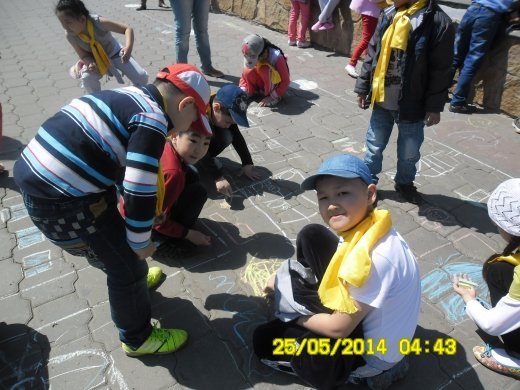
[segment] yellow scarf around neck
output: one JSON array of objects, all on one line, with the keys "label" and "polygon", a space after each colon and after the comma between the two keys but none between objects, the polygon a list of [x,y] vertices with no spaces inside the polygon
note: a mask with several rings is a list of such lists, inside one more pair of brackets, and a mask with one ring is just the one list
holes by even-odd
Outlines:
[{"label": "yellow scarf around neck", "polygon": [[88,34],[82,33],[78,35],[81,40],[89,44],[92,53],[99,73],[103,76],[103,75],[107,74],[111,63],[103,47],[95,38],[93,23],[89,16],[87,20],[87,30]]},{"label": "yellow scarf around neck", "polygon": [[515,266],[513,278],[513,281],[511,285],[509,290],[509,294],[513,299],[520,300],[520,267],[519,269],[520,263],[520,247],[518,247],[514,253],[510,255],[506,256],[499,256],[490,261],[489,264],[495,263],[499,261],[506,262]]},{"label": "yellow scarf around neck", "polygon": [[354,228],[341,234],[344,241],[335,252],[326,270],[318,290],[319,297],[323,305],[333,310],[351,314],[359,311],[349,293],[347,284],[358,288],[364,285],[369,275],[372,263],[370,253],[378,241],[389,232],[392,226],[391,213],[387,210],[374,209],[369,215]]},{"label": "yellow scarf around neck", "polygon": [[161,162],[159,162],[157,176],[157,184],[156,203],[155,216],[158,217],[162,215],[163,211],[163,207],[165,192],[165,187],[164,176],[162,168]]},{"label": "yellow scarf around neck", "polygon": [[281,77],[279,73],[276,69],[276,68],[271,65],[268,61],[258,61],[256,65],[257,71],[260,72],[260,68],[265,65],[269,67],[271,71],[271,83],[272,85],[276,85],[280,83],[281,81]]},{"label": "yellow scarf around neck", "polygon": [[372,84],[372,92],[371,107],[376,102],[383,102],[384,98],[385,78],[391,55],[392,49],[406,50],[410,31],[412,27],[409,17],[424,7],[428,4],[428,0],[419,0],[407,8],[401,7],[398,9],[390,25],[386,30],[383,35],[379,57],[377,62]]}]

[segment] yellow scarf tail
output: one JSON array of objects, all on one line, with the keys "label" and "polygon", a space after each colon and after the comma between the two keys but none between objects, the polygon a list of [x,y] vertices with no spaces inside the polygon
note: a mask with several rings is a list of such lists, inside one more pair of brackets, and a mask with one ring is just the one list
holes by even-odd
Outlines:
[{"label": "yellow scarf tail", "polygon": [[280,83],[281,81],[281,77],[278,71],[270,63],[266,61],[261,61],[263,62],[258,61],[256,65],[257,71],[260,72],[260,68],[263,66],[267,66],[270,68],[271,74],[271,85],[276,85]]},{"label": "yellow scarf tail", "polygon": [[333,256],[326,270],[318,290],[319,297],[324,306],[336,311],[352,314],[358,311],[353,299],[348,290],[348,284],[360,288],[368,278],[372,264],[370,256],[370,252],[378,241],[389,232],[392,226],[390,211],[374,209],[365,219],[354,228],[341,234],[344,240]]},{"label": "yellow scarf tail", "polygon": [[383,35],[379,57],[377,62],[372,84],[372,92],[371,107],[376,102],[383,102],[384,98],[385,78],[391,55],[392,49],[400,49],[406,52],[409,34],[412,27],[409,17],[427,5],[428,0],[419,0],[407,8],[400,7],[393,18],[392,22]]},{"label": "yellow scarf tail", "polygon": [[164,176],[161,163],[159,162],[158,170],[157,175],[157,186],[156,203],[155,216],[158,217],[162,215],[163,211],[163,207],[165,192],[165,187]]},{"label": "yellow scarf tail", "polygon": [[81,40],[89,44],[92,53],[99,73],[103,76],[103,75],[107,74],[111,63],[110,60],[101,44],[95,40],[94,28],[92,20],[89,17],[87,20],[87,29],[88,35],[84,33],[81,33],[78,35]]}]

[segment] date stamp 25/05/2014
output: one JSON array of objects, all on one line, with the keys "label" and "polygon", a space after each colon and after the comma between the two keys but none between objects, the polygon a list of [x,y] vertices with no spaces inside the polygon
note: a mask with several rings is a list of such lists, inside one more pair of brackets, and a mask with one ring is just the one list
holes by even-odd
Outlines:
[{"label": "date stamp 25/05/2014", "polygon": [[[386,339],[375,340],[370,338],[365,339],[361,338],[341,338],[337,339],[323,338],[305,338],[298,340],[295,338],[275,338],[273,341],[273,355],[284,356],[282,355],[295,356],[299,356],[303,353],[309,355],[325,355],[329,356],[344,355],[374,355],[376,354],[385,355],[388,350]],[[452,355],[456,354],[457,348],[457,343],[455,339],[449,338],[439,338],[432,340],[416,338],[409,339],[407,338],[400,339],[397,346],[400,354],[405,355],[414,354],[419,355],[423,354]]]}]

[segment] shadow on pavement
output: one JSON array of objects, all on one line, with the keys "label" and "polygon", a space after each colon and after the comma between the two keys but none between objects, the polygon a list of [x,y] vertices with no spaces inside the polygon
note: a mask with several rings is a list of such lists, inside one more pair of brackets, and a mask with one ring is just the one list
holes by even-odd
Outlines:
[{"label": "shadow on pavement", "polygon": [[[438,223],[444,226],[463,226],[484,234],[497,232],[496,228],[488,216],[486,204],[478,202],[461,199],[440,194],[422,194],[425,202],[419,206],[418,216],[424,217],[429,221]],[[379,200],[391,200],[400,203],[407,203],[407,201],[394,191],[390,190],[378,190],[378,196]]]},{"label": "shadow on pavement", "polygon": [[4,322],[0,322],[0,388],[5,389],[45,389],[49,387],[49,383],[47,363],[49,357],[50,345],[47,337],[24,324],[7,324]]},{"label": "shadow on pavement", "polygon": [[246,264],[249,254],[258,259],[288,259],[294,254],[294,248],[290,240],[282,235],[266,232],[255,233],[243,238],[238,227],[228,222],[219,222],[202,218],[197,223],[197,229],[212,237],[212,245],[208,247],[197,247],[191,254],[183,256],[175,253],[162,252],[160,248],[153,256],[154,260],[158,261],[171,266],[180,266],[191,272],[200,273],[222,270],[232,270],[241,268]]}]

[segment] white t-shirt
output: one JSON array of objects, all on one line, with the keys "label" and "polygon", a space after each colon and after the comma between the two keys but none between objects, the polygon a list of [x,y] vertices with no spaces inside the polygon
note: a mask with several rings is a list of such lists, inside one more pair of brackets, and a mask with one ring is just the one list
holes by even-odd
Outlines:
[{"label": "white t-shirt", "polygon": [[379,340],[384,339],[388,349],[384,355],[377,352],[373,355],[363,355],[368,364],[375,357],[388,363],[396,363],[404,357],[399,352],[399,341],[404,338],[412,339],[416,329],[419,314],[421,295],[420,273],[417,262],[409,247],[402,237],[392,228],[389,233],[380,240],[372,251],[372,265],[367,282],[360,288],[349,286],[349,292],[356,301],[369,305],[373,308],[362,321],[365,340],[372,339],[374,351]]}]

